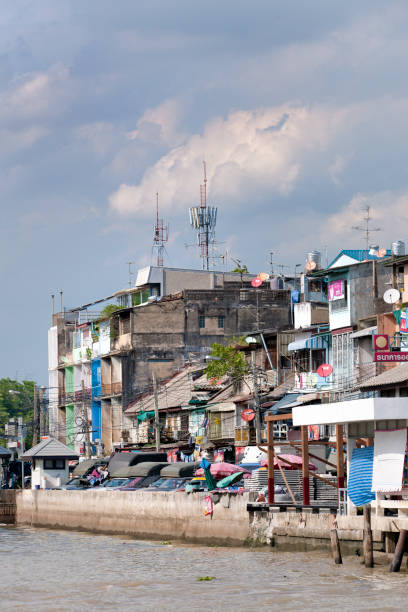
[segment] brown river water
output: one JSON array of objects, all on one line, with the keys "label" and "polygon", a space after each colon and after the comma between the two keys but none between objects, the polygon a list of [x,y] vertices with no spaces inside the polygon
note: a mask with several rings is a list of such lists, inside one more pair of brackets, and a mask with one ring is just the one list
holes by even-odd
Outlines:
[{"label": "brown river water", "polygon": [[[303,553],[279,552],[269,549],[210,547],[143,541],[118,537],[38,529],[0,527],[1,578],[0,583],[0,610],[35,610],[41,612],[118,610],[171,611],[181,612],[196,610],[214,611],[291,610],[307,611],[330,610],[365,610],[398,611],[408,608],[408,573],[389,574],[389,561],[384,560],[372,570],[364,569],[359,557],[345,557],[343,566],[334,566],[326,552]],[[213,581],[198,581],[203,576],[215,576]]]}]

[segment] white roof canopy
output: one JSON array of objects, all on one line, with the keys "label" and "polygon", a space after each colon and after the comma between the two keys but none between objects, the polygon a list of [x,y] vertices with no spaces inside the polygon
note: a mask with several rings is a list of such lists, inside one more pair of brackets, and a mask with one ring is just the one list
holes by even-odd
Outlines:
[{"label": "white roof canopy", "polygon": [[408,398],[392,398],[369,398],[352,400],[340,402],[299,406],[293,408],[292,412],[293,420],[293,425],[297,426],[306,425],[318,425],[343,423],[350,423],[383,420],[401,420],[408,419]]}]

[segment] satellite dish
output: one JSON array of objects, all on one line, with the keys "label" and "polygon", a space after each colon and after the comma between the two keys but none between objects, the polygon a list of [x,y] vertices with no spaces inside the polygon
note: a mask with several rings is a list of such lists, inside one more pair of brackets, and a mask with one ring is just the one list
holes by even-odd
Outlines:
[{"label": "satellite dish", "polygon": [[389,289],[384,293],[383,298],[386,303],[391,304],[395,303],[396,302],[400,299],[400,293],[397,289],[391,288],[393,289]]},{"label": "satellite dish", "polygon": [[251,285],[256,288],[260,287],[261,286],[263,281],[259,278],[255,278],[251,281]]},{"label": "satellite dish", "polygon": [[380,248],[378,251],[378,257],[381,258],[385,257],[387,254],[387,249],[383,248]]},{"label": "satellite dish", "polygon": [[308,261],[305,266],[305,268],[307,271],[311,271],[315,270],[317,265],[315,261]]},{"label": "satellite dish", "polygon": [[269,274],[268,274],[264,272],[260,272],[262,273],[258,274],[258,278],[262,280],[260,281],[265,281],[269,279]]}]

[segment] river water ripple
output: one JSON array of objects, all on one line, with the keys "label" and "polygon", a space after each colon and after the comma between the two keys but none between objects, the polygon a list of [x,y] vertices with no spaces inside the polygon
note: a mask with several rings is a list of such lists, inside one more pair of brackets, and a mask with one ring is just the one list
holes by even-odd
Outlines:
[{"label": "river water ripple", "polygon": [[[288,610],[314,611],[321,610],[370,610],[393,611],[406,608],[408,577],[406,573],[390,574],[388,562],[366,571],[358,557],[345,557],[343,566],[334,566],[326,553],[291,553],[254,549],[194,546],[142,541],[117,537],[37,529],[0,527],[1,574],[0,589],[0,609],[17,611],[31,609],[43,612],[83,612],[101,610],[175,610],[179,612],[201,610],[219,611]],[[216,579],[203,583],[197,578],[209,575]]]}]

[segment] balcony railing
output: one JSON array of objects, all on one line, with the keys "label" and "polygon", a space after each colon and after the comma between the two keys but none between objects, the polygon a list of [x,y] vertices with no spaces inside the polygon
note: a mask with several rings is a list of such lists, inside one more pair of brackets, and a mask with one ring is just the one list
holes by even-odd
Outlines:
[{"label": "balcony railing", "polygon": [[122,384],[121,382],[118,382],[114,383],[110,383],[102,384],[102,396],[106,396],[117,395],[121,394],[122,390]]}]

